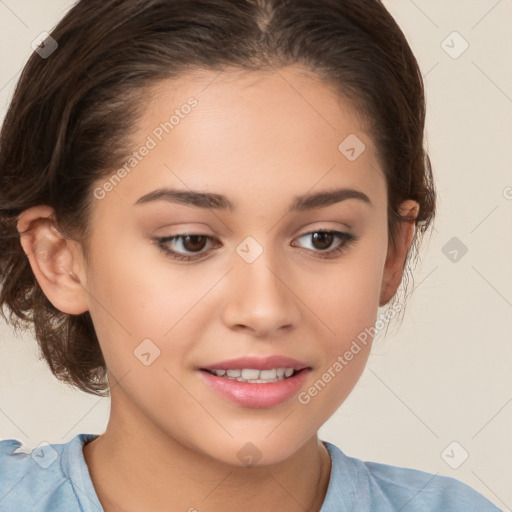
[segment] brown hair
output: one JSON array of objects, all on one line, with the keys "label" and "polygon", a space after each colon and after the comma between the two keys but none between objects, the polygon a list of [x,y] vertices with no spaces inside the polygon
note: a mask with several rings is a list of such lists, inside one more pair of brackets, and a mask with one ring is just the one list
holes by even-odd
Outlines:
[{"label": "brown hair", "polygon": [[[33,323],[38,344],[53,374],[59,379],[86,392],[106,397],[109,391],[105,364],[89,312],[74,316],[58,311],[47,299],[34,276],[16,228],[17,217],[24,209],[43,204],[53,207],[60,232],[81,241],[85,252],[93,183],[115,170],[124,160],[130,141],[130,129],[142,113],[145,90],[158,82],[195,69],[222,70],[228,67],[243,70],[262,70],[300,63],[353,102],[363,117],[371,122],[370,134],[377,147],[387,183],[389,243],[393,246],[401,217],[397,206],[406,199],[414,199],[421,205],[412,247],[415,251],[435,214],[435,194],[430,163],[424,147],[425,100],[422,79],[418,64],[400,28],[379,0],[109,0],[80,0],[51,32],[59,47],[45,59],[33,52],[22,72],[0,134],[0,278],[0,312],[16,327]],[[2,309],[6,304],[10,310],[9,320]]]}]

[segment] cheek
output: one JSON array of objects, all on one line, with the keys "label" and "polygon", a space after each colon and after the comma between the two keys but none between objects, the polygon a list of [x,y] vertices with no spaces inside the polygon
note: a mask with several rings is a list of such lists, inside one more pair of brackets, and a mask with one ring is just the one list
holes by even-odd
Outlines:
[{"label": "cheek", "polygon": [[384,249],[380,246],[368,243],[356,251],[349,253],[333,268],[325,270],[324,276],[317,276],[314,280],[308,279],[303,285],[302,296],[307,297],[308,304],[312,304],[315,312],[322,321],[328,326],[338,344],[346,341],[374,323],[378,309],[385,254]]},{"label": "cheek", "polygon": [[90,312],[107,364],[111,370],[124,373],[131,368],[139,369],[140,363],[134,356],[143,341],[151,352],[159,353],[159,363],[165,359],[172,364],[186,357],[185,351],[190,348],[191,340],[200,340],[198,318],[212,316],[204,313],[208,302],[202,299],[218,278],[217,273],[210,274],[190,271],[178,266],[173,268],[166,264],[165,256],[161,256],[157,247],[148,243],[138,243],[139,249],[129,251],[122,243],[122,238],[116,237],[116,247],[107,247],[107,241],[96,243],[104,250],[95,254],[90,265],[87,280],[90,302]]},{"label": "cheek", "polygon": [[109,244],[107,236],[96,239],[96,245],[104,249],[96,252],[93,256],[87,279],[88,288],[94,299],[91,306],[97,317],[104,317],[108,323],[116,322],[127,331],[146,336],[156,334],[160,335],[169,328],[174,316],[178,315],[183,308],[182,303],[186,296],[182,283],[183,277],[178,275],[169,280],[170,272],[166,272],[166,266],[157,261],[159,249],[145,240],[130,241],[120,233],[115,238],[115,244]]},{"label": "cheek", "polygon": [[359,253],[356,264],[347,264],[343,270],[338,273],[338,279],[330,281],[325,287],[315,287],[315,292],[310,299],[327,329],[319,326],[325,334],[318,339],[322,354],[316,378],[298,397],[298,402],[308,410],[318,421],[318,426],[327,420],[349,395],[363,372],[371,350],[375,322],[378,310],[380,283],[382,275],[382,257],[375,252],[370,251],[365,255]]}]

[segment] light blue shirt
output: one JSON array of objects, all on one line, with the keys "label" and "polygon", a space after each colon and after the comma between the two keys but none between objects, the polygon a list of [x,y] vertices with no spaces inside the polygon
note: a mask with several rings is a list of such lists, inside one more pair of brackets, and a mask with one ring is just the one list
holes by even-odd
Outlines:
[{"label": "light blue shirt", "polygon": [[[429,512],[494,512],[500,510],[483,496],[465,484],[452,478],[432,474],[417,470],[364,461],[347,456],[333,444],[323,441],[331,457],[332,467],[327,493],[320,512],[408,512],[412,511]],[[82,450],[84,444],[98,436],[93,434],[79,434],[68,442],[60,444],[42,445],[29,453],[17,451],[22,444],[19,440],[9,439],[0,441],[0,512],[103,512],[102,508],[92,483]]]}]

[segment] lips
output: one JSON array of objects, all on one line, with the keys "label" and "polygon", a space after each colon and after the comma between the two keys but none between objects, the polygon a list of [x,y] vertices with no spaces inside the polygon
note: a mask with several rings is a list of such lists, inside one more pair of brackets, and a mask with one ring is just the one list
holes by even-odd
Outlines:
[{"label": "lips", "polygon": [[261,358],[248,356],[219,362],[206,366],[201,367],[202,370],[240,370],[244,369],[269,370],[280,368],[291,368],[297,372],[310,366],[295,359],[284,356],[276,355]]},{"label": "lips", "polygon": [[312,368],[300,361],[283,356],[271,356],[260,358],[249,356],[220,362],[200,368],[200,374],[204,382],[217,394],[231,402],[241,406],[253,408],[266,408],[275,406],[288,400],[297,393],[307,377]]},{"label": "lips", "polygon": [[226,370],[222,369],[210,370],[204,370],[217,376],[239,381],[255,383],[256,382],[261,383],[276,382],[292,376],[296,371],[292,368],[287,368],[281,367],[267,370],[249,369],[230,369]]}]

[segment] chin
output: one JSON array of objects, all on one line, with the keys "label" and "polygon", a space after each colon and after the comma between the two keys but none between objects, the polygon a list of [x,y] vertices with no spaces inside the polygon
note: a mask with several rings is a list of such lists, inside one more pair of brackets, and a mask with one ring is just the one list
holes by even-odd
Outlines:
[{"label": "chin", "polygon": [[274,438],[270,439],[273,435],[267,436],[267,428],[264,434],[260,434],[252,437],[248,435],[241,439],[231,439],[226,443],[218,443],[215,450],[211,450],[211,445],[206,453],[212,458],[228,465],[239,467],[263,467],[278,464],[292,457],[309,439],[292,440],[289,436],[281,436],[276,434]]}]

